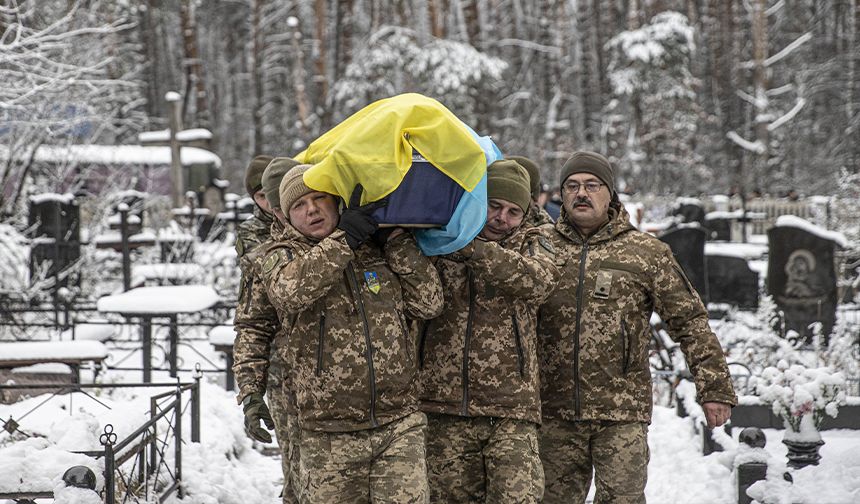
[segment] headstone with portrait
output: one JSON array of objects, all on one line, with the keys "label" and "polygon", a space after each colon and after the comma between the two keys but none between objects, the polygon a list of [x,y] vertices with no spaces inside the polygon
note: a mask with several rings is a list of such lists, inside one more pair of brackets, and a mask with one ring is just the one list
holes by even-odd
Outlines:
[{"label": "headstone with portrait", "polygon": [[767,289],[784,315],[785,331],[796,331],[804,343],[812,343],[814,334],[813,323],[821,322],[825,345],[835,323],[837,299],[837,280],[835,266],[835,255],[837,248],[845,246],[846,241],[843,235],[823,229],[795,216],[781,216],[775,226],[768,231],[769,252],[768,259]]},{"label": "headstone with portrait", "polygon": [[667,231],[659,236],[660,240],[669,245],[677,261],[705,304],[709,301],[705,256],[704,251],[707,234],[703,228],[694,223],[680,226]]}]

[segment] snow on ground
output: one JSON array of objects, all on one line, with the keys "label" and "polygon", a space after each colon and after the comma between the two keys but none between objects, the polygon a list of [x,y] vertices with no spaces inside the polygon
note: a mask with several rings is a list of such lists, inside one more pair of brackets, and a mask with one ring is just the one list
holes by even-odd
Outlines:
[{"label": "snow on ground", "polygon": [[[69,451],[99,449],[99,437],[109,422],[121,440],[148,418],[150,396],[164,389],[91,390],[94,399],[80,393],[52,397],[41,395],[10,405],[0,405],[0,419],[19,418],[22,430],[34,436],[12,442],[10,436],[0,430],[0,492],[15,489],[60,491],[55,502],[73,503],[88,502],[80,492],[61,490],[59,484],[62,473],[72,465],[82,464],[93,468],[103,486],[102,462]],[[208,338],[209,328],[183,328],[179,357],[180,368],[188,369],[200,361],[204,372],[201,393],[201,443],[190,443],[190,421],[184,421],[183,478],[187,497],[180,502],[201,503],[277,503],[282,481],[280,460],[263,454],[244,433],[241,408],[235,402],[235,393],[223,390],[223,374],[211,371],[224,365],[223,357],[213,349]],[[649,504],[719,504],[736,502],[736,473],[737,437],[741,429],[735,428],[727,451],[701,456],[701,436],[696,432],[692,418],[679,418],[671,408],[656,405],[648,435],[651,457],[646,493]],[[765,493],[793,504],[846,504],[860,502],[860,430],[824,430],[821,465],[792,471],[795,483],[789,487],[780,482],[787,448],[781,443],[783,431],[766,429],[767,447],[774,470]],[[754,313],[734,312],[731,320],[711,322],[724,343],[771,342],[762,333],[763,326]],[[141,352],[136,339],[137,325],[126,325],[107,343],[110,353],[108,363],[117,366],[140,366]],[[218,271],[235,261],[234,252],[225,246],[199,250],[198,262],[207,264],[207,270]],[[142,378],[139,371],[110,370],[99,377],[105,383],[138,382]],[[757,256],[763,247],[739,244],[720,244],[720,253],[750,257]],[[163,347],[153,347],[153,364],[164,365]],[[164,371],[155,371],[152,381],[171,381]],[[153,336],[163,341],[167,329],[159,327]],[[759,365],[779,355],[757,355]],[[183,382],[192,380],[188,371],[179,373]],[[83,382],[91,381],[93,377],[84,371]],[[173,455],[173,449],[167,449],[168,461]],[[231,332],[227,326],[214,331]]]}]

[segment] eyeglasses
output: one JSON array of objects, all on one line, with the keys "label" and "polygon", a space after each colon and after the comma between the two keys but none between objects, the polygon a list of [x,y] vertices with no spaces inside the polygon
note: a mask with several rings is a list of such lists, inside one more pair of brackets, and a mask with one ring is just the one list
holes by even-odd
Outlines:
[{"label": "eyeglasses", "polygon": [[574,194],[578,194],[581,187],[584,187],[588,193],[595,193],[599,191],[602,186],[606,185],[606,184],[599,182],[590,181],[583,184],[573,181],[564,183],[563,187],[566,192]]}]

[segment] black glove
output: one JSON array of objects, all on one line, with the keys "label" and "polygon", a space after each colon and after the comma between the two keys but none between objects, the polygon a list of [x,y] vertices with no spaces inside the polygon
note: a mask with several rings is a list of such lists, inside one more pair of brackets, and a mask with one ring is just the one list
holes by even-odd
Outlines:
[{"label": "black glove", "polygon": [[274,429],[274,423],[269,410],[263,398],[263,395],[259,393],[251,393],[243,399],[243,409],[245,417],[245,430],[247,435],[253,439],[261,442],[268,443],[272,443],[272,437],[267,431],[260,427],[260,419],[264,422],[265,426],[270,430]]},{"label": "black glove", "polygon": [[337,228],[343,230],[346,234],[346,239],[347,243],[352,250],[356,249],[363,243],[369,239],[378,228],[378,223],[371,215],[374,211],[387,205],[387,200],[378,201],[359,206],[363,189],[362,185],[357,183],[351,196],[349,204],[341,215]]}]

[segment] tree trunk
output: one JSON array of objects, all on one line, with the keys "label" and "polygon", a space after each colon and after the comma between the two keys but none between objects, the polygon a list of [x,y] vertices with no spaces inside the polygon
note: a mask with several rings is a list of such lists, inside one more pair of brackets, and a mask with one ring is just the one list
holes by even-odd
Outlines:
[{"label": "tree trunk", "polygon": [[[318,91],[315,102],[318,108],[323,110],[327,110],[328,85],[327,70],[327,42],[326,31],[327,9],[326,0],[315,0],[314,7],[316,18],[315,34],[317,45],[317,55],[315,63],[315,73],[314,80],[315,86]],[[327,127],[328,120],[323,117],[323,130]]]},{"label": "tree trunk", "polygon": [[180,6],[180,16],[182,32],[186,81],[186,90],[184,98],[183,115],[187,115],[188,111],[187,105],[190,95],[194,95],[195,108],[194,113],[194,121],[190,121],[188,117],[183,117],[185,123],[191,122],[202,125],[208,125],[208,110],[205,85],[201,61],[198,47],[194,0],[183,0]]},{"label": "tree trunk", "polygon": [[253,138],[252,155],[262,154],[265,143],[263,108],[264,101],[263,94],[263,55],[265,47],[264,37],[262,31],[262,12],[264,0],[253,0],[251,8],[251,42],[250,69],[251,87],[253,95],[251,101],[253,121]]},{"label": "tree trunk", "polygon": [[[766,13],[767,5],[767,0],[754,0],[752,16],[754,70],[753,75],[754,95],[758,103],[766,103],[767,97],[766,92],[769,86],[765,61],[768,54],[768,26]],[[758,104],[753,107],[753,117],[756,139],[764,147],[764,151],[756,156],[755,170],[753,174],[756,187],[761,186],[761,179],[766,172],[769,153],[769,142],[768,121],[760,118],[768,111],[768,106],[764,104],[764,109]]]},{"label": "tree trunk", "polygon": [[352,58],[353,16],[353,0],[336,0],[336,24],[337,28],[335,32],[335,68],[334,79],[336,83],[346,73],[346,69]]},{"label": "tree trunk", "polygon": [[466,27],[467,34],[466,32],[468,42],[475,47],[480,47],[480,28],[478,6],[478,0],[461,0],[463,3],[463,8],[464,20]]}]

